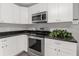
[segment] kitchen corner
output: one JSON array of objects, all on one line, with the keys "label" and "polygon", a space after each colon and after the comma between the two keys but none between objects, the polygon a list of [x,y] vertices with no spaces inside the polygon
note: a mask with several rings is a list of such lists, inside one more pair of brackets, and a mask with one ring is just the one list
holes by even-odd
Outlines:
[{"label": "kitchen corner", "polygon": [[0,3],[0,13],[1,11],[0,18],[0,56],[78,56],[79,54],[79,19],[78,21],[79,16],[78,12],[79,8],[76,6],[79,6],[79,3],[75,4],[77,3],[27,3],[29,4],[25,3]]}]

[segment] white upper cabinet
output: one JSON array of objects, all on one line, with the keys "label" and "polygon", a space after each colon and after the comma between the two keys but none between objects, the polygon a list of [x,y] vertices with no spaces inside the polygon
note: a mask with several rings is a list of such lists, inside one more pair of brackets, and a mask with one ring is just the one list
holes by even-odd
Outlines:
[{"label": "white upper cabinet", "polygon": [[14,23],[19,24],[20,22],[20,10],[19,6],[13,5],[12,8],[12,23]]},{"label": "white upper cabinet", "polygon": [[48,23],[59,22],[68,22],[73,20],[73,4],[71,3],[39,3],[41,4],[37,4],[33,6],[28,8],[29,10],[28,9],[29,13],[29,23],[32,23],[32,14],[39,13],[40,12],[47,11],[48,12],[47,15],[48,20],[47,18],[48,22]]},{"label": "white upper cabinet", "polygon": [[1,3],[0,5],[0,23],[1,21]]},{"label": "white upper cabinet", "polygon": [[24,7],[19,7],[20,9],[20,13],[19,11],[20,17],[19,16],[20,20],[20,23],[23,24],[28,24],[28,20],[29,22],[28,17],[28,8]]},{"label": "white upper cabinet", "polygon": [[48,4],[48,20],[49,24],[51,22],[56,22],[56,21],[58,18],[58,10],[59,6],[58,8],[58,3],[52,3]]},{"label": "white upper cabinet", "polygon": [[28,9],[23,7],[18,6],[12,3],[1,3],[0,10],[1,14],[0,17],[1,21],[0,22],[3,23],[8,23],[21,24],[28,24],[27,19],[28,21]]},{"label": "white upper cabinet", "polygon": [[52,22],[50,23],[55,22],[63,22],[72,21],[73,19],[73,4],[71,3],[49,3],[48,6],[48,23]]},{"label": "white upper cabinet", "polygon": [[2,3],[1,6],[1,11],[0,9],[1,13],[1,16],[0,14],[1,18],[0,17],[1,21],[0,22],[3,23],[7,22],[10,23],[12,22],[12,5],[7,3]]},{"label": "white upper cabinet", "polygon": [[39,3],[41,4],[37,4],[35,5],[30,7],[30,11],[32,14],[37,13],[44,11],[47,11],[47,3]]},{"label": "white upper cabinet", "polygon": [[[16,5],[12,3],[0,3],[0,22],[3,23],[8,23],[23,24],[32,24],[32,14],[39,13],[40,12],[47,11],[47,17],[48,23],[59,22],[66,22],[73,21],[73,4],[71,3],[40,3],[27,8],[28,7],[21,7]],[[78,18],[77,14],[78,15],[77,11],[74,15],[75,15],[75,18]],[[74,7],[77,8],[77,7],[78,6]],[[78,9],[77,10],[78,12]]]}]

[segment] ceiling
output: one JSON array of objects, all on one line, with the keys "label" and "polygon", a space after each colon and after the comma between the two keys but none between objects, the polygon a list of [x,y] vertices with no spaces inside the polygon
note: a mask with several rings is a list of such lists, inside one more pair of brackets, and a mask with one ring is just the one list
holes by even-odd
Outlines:
[{"label": "ceiling", "polygon": [[15,3],[16,5],[24,7],[30,7],[38,3]]}]

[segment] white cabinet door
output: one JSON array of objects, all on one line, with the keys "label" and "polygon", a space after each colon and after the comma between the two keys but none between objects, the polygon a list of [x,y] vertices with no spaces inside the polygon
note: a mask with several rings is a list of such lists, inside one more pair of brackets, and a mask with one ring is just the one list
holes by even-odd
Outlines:
[{"label": "white cabinet door", "polygon": [[1,6],[1,19],[2,21],[0,22],[7,23],[19,23],[19,7],[15,5],[12,3],[2,3]]},{"label": "white cabinet door", "polygon": [[26,43],[27,35],[20,35],[16,37],[17,41],[17,49],[18,53],[23,52],[21,51],[25,51]]},{"label": "white cabinet door", "polygon": [[30,8],[31,13],[33,14],[45,11],[47,11],[48,8],[47,7],[48,4],[46,3],[39,3],[41,4],[37,4],[31,7]]},{"label": "white cabinet door", "polygon": [[29,19],[28,23],[31,24],[32,24],[32,15],[31,11],[32,13],[31,8],[28,8],[28,21]]},{"label": "white cabinet door", "polygon": [[13,56],[18,54],[23,51],[26,51],[27,52],[28,45],[27,40],[27,35],[17,35],[19,36],[15,36],[1,39],[0,42],[0,56]]},{"label": "white cabinet door", "polygon": [[13,23],[20,24],[28,24],[28,9],[25,7],[20,7],[16,5],[13,5],[13,10],[12,14],[13,18]]},{"label": "white cabinet door", "polygon": [[58,51],[58,55],[63,56],[77,56],[77,43],[70,42],[60,41],[58,42],[60,43]]},{"label": "white cabinet door", "polygon": [[19,20],[20,24],[28,24],[28,20],[29,22],[28,17],[28,8],[24,7],[18,7],[20,8],[19,12],[20,11],[19,13],[20,15],[19,19],[20,18]]},{"label": "white cabinet door", "polygon": [[25,46],[27,37],[26,35],[19,35],[17,36],[6,38],[8,42],[7,43],[8,46],[2,51],[4,51],[4,55],[6,55],[10,56],[11,54],[11,56],[16,55],[25,50]]},{"label": "white cabinet door", "polygon": [[1,46],[0,47],[0,56],[3,56],[3,50]]},{"label": "white cabinet door", "polygon": [[16,55],[17,51],[16,50],[16,45],[17,47],[16,43],[16,39],[14,37],[10,37],[8,38],[4,38],[0,40],[0,56],[11,56]]},{"label": "white cabinet door", "polygon": [[3,50],[2,43],[2,38],[0,41],[0,56],[4,55],[3,54]]},{"label": "white cabinet door", "polygon": [[16,37],[9,37],[4,39],[6,40],[5,45],[5,46],[3,50],[4,57],[5,56],[12,56],[17,54],[17,48],[16,50],[17,46],[17,42]]},{"label": "white cabinet door", "polygon": [[26,37],[25,40],[25,51],[28,52],[28,35],[24,36]]},{"label": "white cabinet door", "polygon": [[57,47],[53,46],[53,48],[45,47],[45,56],[57,56],[58,52],[57,51]]},{"label": "white cabinet door", "polygon": [[51,40],[52,39],[45,38],[45,55],[48,56],[57,56],[58,52],[57,51],[58,47],[55,43],[54,45],[55,41]]},{"label": "white cabinet door", "polygon": [[28,22],[28,9],[27,8],[18,6],[13,3],[2,3],[0,6],[0,22],[4,23],[8,23],[21,24],[27,24]]},{"label": "white cabinet door", "polygon": [[71,3],[59,3],[58,6],[59,6],[58,13],[59,18],[60,22],[63,22],[68,21],[66,22],[71,21],[73,20],[73,4]]},{"label": "white cabinet door", "polygon": [[48,23],[57,22],[66,22],[74,20],[73,19],[73,4],[71,3],[49,3],[48,6]]},{"label": "white cabinet door", "polygon": [[13,7],[12,14],[13,23],[20,24],[28,24],[28,9],[25,7],[21,7],[13,4],[12,9]]},{"label": "white cabinet door", "polygon": [[58,19],[59,21],[58,16],[58,12],[59,6],[58,8],[58,3],[49,3],[48,6],[48,23],[57,22]]},{"label": "white cabinet door", "polygon": [[1,22],[6,23],[12,23],[12,8],[13,10],[12,5],[11,3],[7,4],[9,3],[1,3]]},{"label": "white cabinet door", "polygon": [[20,10],[19,6],[13,4],[12,7],[13,8],[12,11],[12,22],[16,24],[19,24],[20,22]]},{"label": "white cabinet door", "polygon": [[76,52],[74,54],[74,51],[71,51],[67,49],[59,48],[60,50],[58,52],[58,56],[76,56],[76,53],[75,55]]}]

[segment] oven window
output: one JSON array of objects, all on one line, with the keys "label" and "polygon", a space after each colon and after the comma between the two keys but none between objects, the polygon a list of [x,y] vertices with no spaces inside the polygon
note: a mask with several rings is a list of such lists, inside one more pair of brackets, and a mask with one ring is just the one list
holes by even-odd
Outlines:
[{"label": "oven window", "polygon": [[29,38],[29,48],[35,50],[39,52],[41,52],[41,40]]}]

